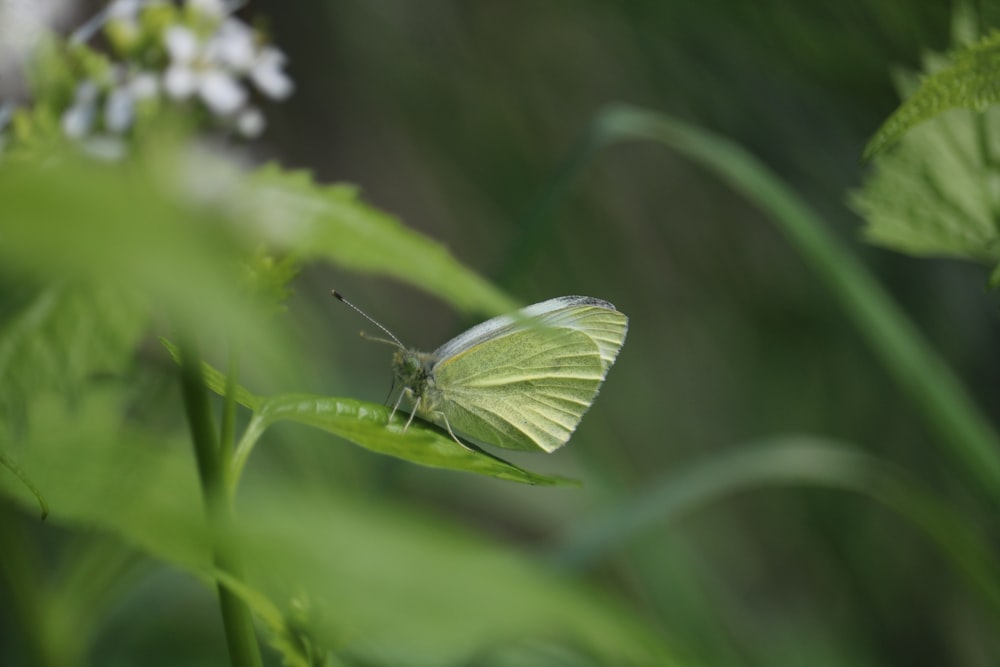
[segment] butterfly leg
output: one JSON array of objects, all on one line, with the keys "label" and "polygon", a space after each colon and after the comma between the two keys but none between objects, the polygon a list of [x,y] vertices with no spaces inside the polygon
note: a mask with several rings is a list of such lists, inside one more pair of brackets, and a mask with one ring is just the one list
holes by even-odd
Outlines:
[{"label": "butterfly leg", "polygon": [[419,406],[420,402],[420,397],[418,397],[415,402],[411,412],[403,430],[404,434],[411,424],[413,420]]},{"label": "butterfly leg", "polygon": [[452,438],[462,447],[467,450],[471,452],[476,452],[464,443],[457,437],[452,429],[448,420],[446,416],[443,412],[437,412],[436,414],[441,417],[445,425],[446,429]]},{"label": "butterfly leg", "polygon": [[[394,405],[389,417],[389,422],[391,422],[394,416],[403,400],[408,394],[410,392],[409,388],[404,388],[400,393]],[[407,426],[410,425],[408,421]]]}]

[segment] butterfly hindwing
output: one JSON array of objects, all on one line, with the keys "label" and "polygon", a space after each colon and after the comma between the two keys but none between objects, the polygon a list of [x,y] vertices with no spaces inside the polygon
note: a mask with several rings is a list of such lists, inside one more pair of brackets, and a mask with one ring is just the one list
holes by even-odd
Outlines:
[{"label": "butterfly hindwing", "polygon": [[482,341],[438,361],[433,368],[439,409],[455,432],[474,441],[514,449],[554,451],[567,441],[598,392],[606,371],[599,344],[589,335],[575,328],[531,322],[526,328],[516,326],[497,331]]}]

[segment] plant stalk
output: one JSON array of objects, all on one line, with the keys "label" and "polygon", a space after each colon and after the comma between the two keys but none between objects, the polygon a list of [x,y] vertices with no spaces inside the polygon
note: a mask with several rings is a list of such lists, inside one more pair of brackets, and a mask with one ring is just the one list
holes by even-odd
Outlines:
[{"label": "plant stalk", "polygon": [[[226,470],[215,434],[208,395],[201,373],[201,360],[190,340],[181,344],[181,387],[195,453],[205,508],[213,543],[213,560],[217,567],[237,579],[241,578],[239,559],[227,542],[232,515],[232,509],[227,497],[225,476]],[[220,605],[231,662],[235,667],[262,667],[262,661],[250,611],[243,601],[232,591],[217,581]]]}]

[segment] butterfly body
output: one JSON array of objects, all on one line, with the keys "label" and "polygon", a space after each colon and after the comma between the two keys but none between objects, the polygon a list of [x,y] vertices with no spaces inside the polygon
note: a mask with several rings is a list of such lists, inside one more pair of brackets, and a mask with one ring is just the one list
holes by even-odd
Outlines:
[{"label": "butterfly body", "polygon": [[567,296],[541,302],[510,315],[493,318],[452,339],[430,354],[399,347],[393,356],[393,371],[412,413],[472,442],[513,449],[553,451],[564,445],[595,398],[627,335],[627,318],[607,302],[589,297]]}]

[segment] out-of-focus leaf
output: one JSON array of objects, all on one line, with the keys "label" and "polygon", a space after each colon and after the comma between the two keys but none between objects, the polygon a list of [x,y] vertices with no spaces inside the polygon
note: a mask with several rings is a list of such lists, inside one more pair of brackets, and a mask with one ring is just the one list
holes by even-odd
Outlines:
[{"label": "out-of-focus leaf", "polygon": [[268,307],[252,298],[245,280],[245,261],[260,242],[249,225],[241,229],[213,209],[170,191],[162,172],[173,168],[171,158],[162,157],[163,164],[104,164],[61,153],[42,166],[23,164],[0,166],[0,263],[7,277],[24,281],[79,285],[98,290],[124,290],[146,310],[167,315],[171,324],[189,331],[229,337],[237,333],[248,357],[274,368],[281,368],[295,346],[283,345],[267,319]]},{"label": "out-of-focus leaf", "polygon": [[27,490],[31,492],[35,497],[39,505],[41,513],[41,520],[47,517],[49,509],[46,500],[37,487],[16,463],[11,459],[0,449],[0,471],[4,468],[20,480]]},{"label": "out-of-focus leaf", "polygon": [[16,421],[31,398],[40,393],[54,391],[72,395],[77,393],[84,382],[99,374],[120,374],[131,361],[138,341],[148,323],[148,308],[126,287],[62,285],[46,289],[37,295],[0,330],[0,417]]},{"label": "out-of-focus leaf", "polygon": [[941,452],[955,459],[975,483],[1000,500],[1000,439],[989,421],[970,398],[961,383],[872,276],[826,228],[821,219],[793,191],[747,151],[729,141],[665,115],[625,106],[611,107],[596,118],[591,129],[592,141],[600,145],[639,139],[663,143],[712,171],[768,214],[793,247],[825,283],[850,320],[855,323],[903,391],[908,393],[929,425],[938,432]]},{"label": "out-of-focus leaf", "polygon": [[967,46],[953,55],[949,64],[927,76],[918,87],[882,125],[865,148],[862,159],[869,159],[895,142],[913,127],[948,110],[962,108],[983,111],[989,106],[1000,102],[1000,31],[995,31],[977,42]]},{"label": "out-of-focus leaf", "polygon": [[312,610],[303,623],[326,646],[342,646],[365,664],[429,666],[479,664],[478,658],[510,645],[559,642],[595,656],[600,664],[627,665],[673,665],[662,647],[615,602],[586,588],[574,586],[517,554],[469,537],[421,516],[389,506],[330,495],[290,503],[287,490],[270,483],[267,492],[251,495],[241,513],[253,519],[244,526],[242,554],[254,554],[254,564],[266,566],[266,589],[275,600],[293,599],[297,591],[287,583],[306,583]]},{"label": "out-of-focus leaf", "polygon": [[[202,362],[202,369],[204,384],[213,392],[224,397],[227,387],[227,379],[225,375],[206,362]],[[240,384],[236,384],[234,388],[236,402],[241,405],[256,412],[264,400],[256,396]],[[162,337],[160,342],[165,346],[175,362],[180,363],[180,350],[174,343]]]},{"label": "out-of-focus leaf", "polygon": [[[204,577],[215,572],[209,557],[211,540],[226,540],[239,553],[247,573],[245,594],[264,593],[287,618],[299,618],[298,627],[320,644],[344,651],[378,665],[460,665],[511,641],[565,644],[595,657],[600,664],[671,665],[665,647],[616,602],[570,582],[525,557],[398,506],[368,499],[347,498],[331,490],[318,496],[304,496],[302,486],[271,477],[266,484],[242,489],[233,532],[208,537],[189,444],[162,440],[118,424],[119,400],[112,394],[92,392],[78,410],[68,411],[61,399],[36,404],[48,416],[16,450],[24,468],[51,498],[50,522],[66,526],[109,531],[159,559]],[[14,480],[0,474],[0,493],[34,509],[34,498]],[[268,617],[273,625],[273,607],[259,600]],[[308,613],[301,612],[303,591],[308,599]]]},{"label": "out-of-focus leaf", "polygon": [[742,444],[731,452],[677,471],[598,516],[588,518],[568,532],[553,557],[561,566],[580,567],[589,565],[656,524],[673,521],[733,494],[751,489],[780,485],[799,485],[832,488],[863,494],[894,509],[933,540],[989,603],[1000,609],[1000,565],[995,554],[979,528],[889,464],[839,443],[812,436],[786,436],[760,442]]},{"label": "out-of-focus leaf", "polygon": [[449,302],[462,311],[497,314],[514,310],[518,304],[478,275],[461,264],[443,246],[408,228],[392,216],[361,201],[357,187],[346,185],[325,186],[316,183],[307,171],[289,172],[271,164],[259,170],[249,178],[247,191],[238,196],[240,215],[266,229],[277,230],[275,234],[304,259],[319,259],[332,262],[346,269],[390,276],[419,287]]}]

